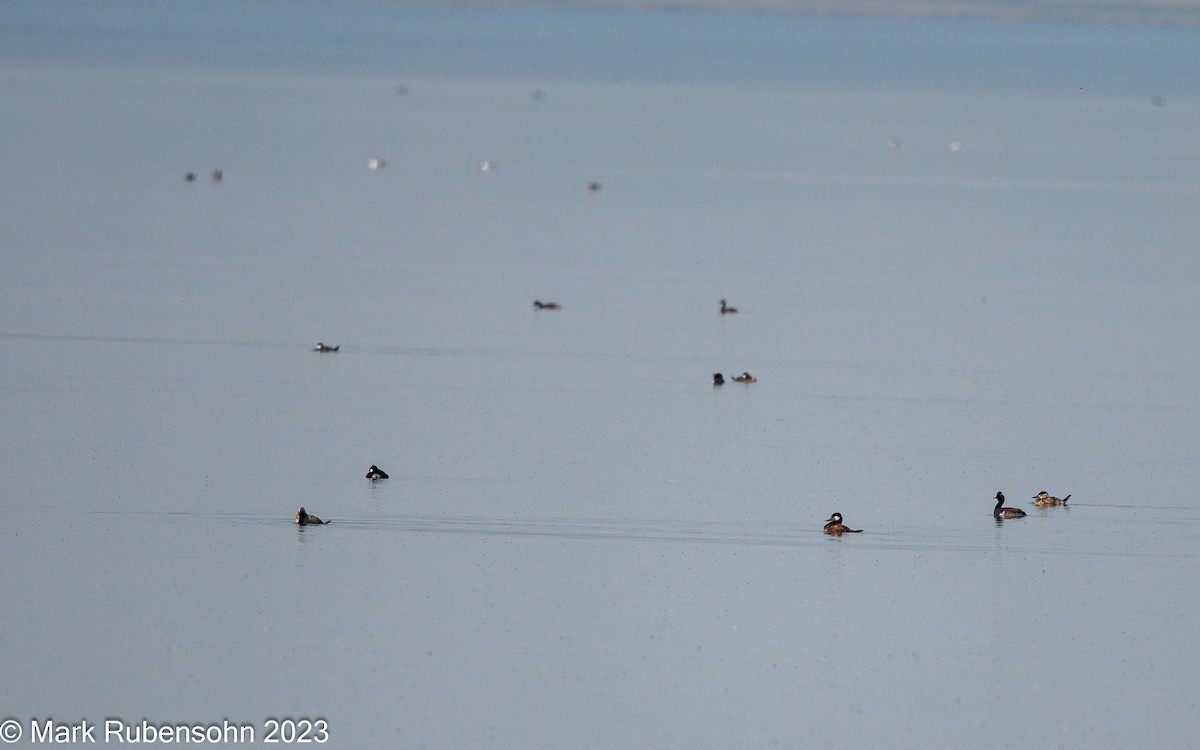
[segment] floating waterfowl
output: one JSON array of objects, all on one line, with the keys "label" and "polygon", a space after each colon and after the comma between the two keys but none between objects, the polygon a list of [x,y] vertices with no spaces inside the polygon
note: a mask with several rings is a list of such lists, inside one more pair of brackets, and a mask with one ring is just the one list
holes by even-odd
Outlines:
[{"label": "floating waterfowl", "polygon": [[601,183],[594,181],[588,183],[587,189],[591,192],[597,192],[602,188]]},{"label": "floating waterfowl", "polygon": [[326,522],[314,515],[307,513],[304,507],[300,507],[296,514],[295,523],[301,525],[324,525]]},{"label": "floating waterfowl", "polygon": [[371,158],[368,162],[369,169],[374,170],[378,170],[385,167],[387,163],[385,159],[377,158]]},{"label": "floating waterfowl", "polygon": [[540,310],[557,310],[561,309],[561,304],[552,301],[543,303],[542,301],[535,300],[533,304],[534,308]]},{"label": "floating waterfowl", "polygon": [[216,183],[220,183],[223,179],[223,169],[215,169],[210,176],[212,182]]},{"label": "floating waterfowl", "polygon": [[1044,490],[1033,497],[1034,503],[1039,506],[1045,507],[1047,506],[1066,505],[1071,495],[1069,494],[1065,497],[1061,499],[1050,495]]},{"label": "floating waterfowl", "polygon": [[715,386],[720,386],[725,384],[724,378],[722,374],[718,372],[713,374],[712,379],[712,384]]},{"label": "floating waterfowl", "polygon": [[733,381],[741,383],[753,383],[757,382],[757,378],[748,372],[745,372],[740,375],[734,376]]},{"label": "floating waterfowl", "polygon": [[322,342],[318,342],[318,344],[314,348],[314,352],[329,353],[335,353],[339,351],[340,345],[335,346],[331,346],[323,344]]},{"label": "floating waterfowl", "polygon": [[727,299],[720,299],[720,311],[722,315],[737,313],[739,309],[727,305]]},{"label": "floating waterfowl", "polygon": [[372,481],[376,480],[389,478],[388,474],[375,465],[371,465],[370,469],[365,476]]},{"label": "floating waterfowl", "polygon": [[844,517],[839,513],[836,512],[832,514],[823,527],[824,533],[832,535],[840,535],[844,533],[861,533],[862,530],[851,529],[842,523]]},{"label": "floating waterfowl", "polygon": [[1009,507],[1002,507],[1005,499],[1002,492],[997,492],[995,498],[997,502],[993,512],[993,516],[998,519],[1003,518],[1016,518],[1025,517],[1027,514],[1021,509]]}]

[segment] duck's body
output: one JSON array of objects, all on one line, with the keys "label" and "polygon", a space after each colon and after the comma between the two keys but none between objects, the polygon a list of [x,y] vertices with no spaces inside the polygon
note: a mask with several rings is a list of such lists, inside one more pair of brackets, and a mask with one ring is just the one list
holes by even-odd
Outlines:
[{"label": "duck's body", "polygon": [[534,308],[540,310],[557,310],[561,309],[561,304],[552,301],[543,303],[542,301],[535,300],[533,304]]},{"label": "duck's body", "polygon": [[861,533],[862,530],[851,529],[842,523],[843,519],[842,514],[834,512],[830,517],[825,524],[823,528],[825,534],[836,535],[840,535],[844,533]]},{"label": "duck's body", "polygon": [[1071,495],[1069,494],[1065,497],[1061,499],[1050,495],[1044,490],[1033,497],[1034,503],[1039,506],[1043,507],[1061,505],[1066,505]]},{"label": "duck's body", "polygon": [[733,381],[741,383],[752,383],[757,382],[757,378],[749,373],[745,372],[740,375],[734,376]]},{"label": "duck's body", "polygon": [[1017,508],[1007,507],[1002,507],[1005,499],[1002,492],[997,492],[995,498],[997,502],[993,512],[993,516],[998,519],[1005,518],[1019,518],[1028,515],[1022,510]]},{"label": "duck's body", "polygon": [[723,375],[719,372],[713,374],[712,378],[712,382],[714,386],[719,386],[724,385],[725,381]]},{"label": "duck's body", "polygon": [[304,507],[301,507],[296,514],[295,523],[301,525],[324,525],[326,522],[314,515],[307,513]]},{"label": "duck's body", "polygon": [[365,476],[372,481],[389,478],[388,474],[375,465],[371,465],[370,469]]},{"label": "duck's body", "polygon": [[335,346],[331,346],[318,342],[318,344],[314,347],[314,351],[324,353],[334,352],[338,352],[340,348],[340,345]]},{"label": "duck's body", "polygon": [[736,307],[732,307],[728,305],[726,299],[720,299],[720,308],[721,314],[731,314],[739,312]]}]

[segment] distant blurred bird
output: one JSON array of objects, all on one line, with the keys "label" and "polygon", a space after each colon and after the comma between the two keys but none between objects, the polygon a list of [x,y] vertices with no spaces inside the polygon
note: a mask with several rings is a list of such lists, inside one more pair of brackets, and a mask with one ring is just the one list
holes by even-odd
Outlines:
[{"label": "distant blurred bird", "polygon": [[561,304],[552,301],[543,303],[542,301],[535,300],[533,304],[534,308],[540,310],[544,309],[547,310],[557,310],[561,309]]},{"label": "distant blurred bird", "polygon": [[749,373],[745,371],[743,374],[735,376],[733,379],[735,382],[744,383],[752,383],[757,382],[757,378]]},{"label": "distant blurred bird", "polygon": [[726,299],[720,299],[720,306],[721,304],[720,310],[721,314],[728,314],[737,313],[738,311],[736,307],[732,307],[727,305]]},{"label": "distant blurred bird", "polygon": [[295,523],[301,525],[324,525],[326,522],[314,515],[307,513],[304,507],[300,507],[296,514]]},{"label": "distant blurred bird", "polygon": [[725,385],[725,381],[723,375],[719,372],[713,374],[712,379],[712,384],[715,386]]},{"label": "distant blurred bird", "polygon": [[341,345],[335,346],[330,346],[319,342],[314,348],[314,352],[320,352],[324,353],[333,352],[335,353],[339,351]]},{"label": "distant blurred bird", "polygon": [[372,481],[380,479],[385,479],[389,478],[389,475],[381,469],[375,465],[371,465],[370,469],[365,476]]}]

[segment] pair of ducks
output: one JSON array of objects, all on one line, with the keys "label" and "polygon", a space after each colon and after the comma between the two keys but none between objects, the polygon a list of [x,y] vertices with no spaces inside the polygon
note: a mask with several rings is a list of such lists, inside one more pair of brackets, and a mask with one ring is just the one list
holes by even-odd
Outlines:
[{"label": "pair of ducks", "polygon": [[[295,523],[301,525],[322,525],[328,523],[316,516],[308,513],[304,507],[300,507],[295,516]],[[389,478],[388,474],[373,463],[365,476],[372,481]]]},{"label": "pair of ducks", "polygon": [[[842,514],[834,512],[824,525],[824,533],[832,535],[840,535],[844,533],[861,533],[862,530],[851,529],[842,523],[843,519]],[[295,523],[302,525],[322,525],[327,522],[314,515],[307,513],[303,506],[297,511]],[[367,478],[388,478],[383,472],[377,471],[382,477],[374,477],[369,473]],[[377,469],[373,465],[372,469]]]},{"label": "pair of ducks", "polygon": [[[735,382],[744,383],[753,383],[757,382],[757,378],[748,372],[744,372],[740,375],[733,376],[732,380]],[[713,385],[717,386],[725,384],[724,376],[719,372],[713,374]]]},{"label": "pair of ducks", "polygon": [[[998,519],[1005,518],[1019,518],[1027,515],[1022,509],[1002,506],[1005,500],[1003,493],[998,491],[995,497],[996,505],[993,512],[993,516]],[[824,533],[834,535],[840,535],[844,533],[858,533],[862,530],[851,529],[843,524],[843,516],[839,513],[834,513],[827,521],[824,526]],[[1041,507],[1065,505],[1071,496],[1070,494],[1060,499],[1043,490],[1033,497],[1034,503]]]},{"label": "pair of ducks", "polygon": [[[994,518],[1019,518],[1027,515],[1022,509],[1010,507],[1002,507],[1005,500],[1003,492],[997,492],[995,497],[996,503],[993,513]],[[1034,503],[1040,507],[1045,507],[1061,505],[1066,505],[1071,495],[1069,494],[1065,497],[1060,499],[1043,490],[1033,497]]]}]

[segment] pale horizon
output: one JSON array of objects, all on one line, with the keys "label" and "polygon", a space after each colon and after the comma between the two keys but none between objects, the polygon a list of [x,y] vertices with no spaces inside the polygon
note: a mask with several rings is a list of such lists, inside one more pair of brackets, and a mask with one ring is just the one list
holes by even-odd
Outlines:
[{"label": "pale horizon", "polygon": [[1046,0],[1039,2],[1014,0],[384,0],[396,4],[457,5],[486,8],[521,7],[562,7],[672,11],[696,10],[737,13],[779,13],[805,15],[925,19],[994,20],[1014,22],[1061,22],[1114,25],[1169,26],[1200,26],[1200,0],[1144,0],[1133,2],[1122,0]]}]

